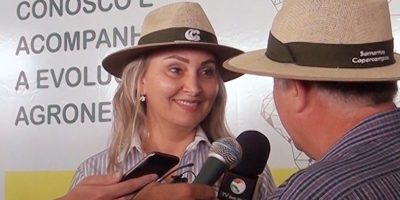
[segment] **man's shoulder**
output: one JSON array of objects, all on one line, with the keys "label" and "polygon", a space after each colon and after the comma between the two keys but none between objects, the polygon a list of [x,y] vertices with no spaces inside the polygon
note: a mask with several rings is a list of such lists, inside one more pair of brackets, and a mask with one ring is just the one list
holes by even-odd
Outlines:
[{"label": "man's shoulder", "polygon": [[366,187],[366,184],[372,184],[379,181],[383,177],[390,178],[394,176],[399,176],[399,167],[400,160],[398,156],[389,160],[381,157],[381,160],[376,160],[375,155],[372,155],[362,158],[353,155],[348,157],[344,156],[333,160],[325,160],[317,162],[310,166],[296,173],[280,186],[272,198],[273,199],[321,199],[333,197],[338,197],[342,195],[350,194],[353,190]]}]

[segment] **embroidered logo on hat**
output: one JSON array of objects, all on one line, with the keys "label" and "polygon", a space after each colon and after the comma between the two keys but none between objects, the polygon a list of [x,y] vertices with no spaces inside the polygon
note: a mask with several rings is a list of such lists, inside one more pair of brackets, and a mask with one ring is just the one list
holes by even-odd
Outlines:
[{"label": "embroidered logo on hat", "polygon": [[194,41],[200,41],[201,37],[200,39],[200,30],[194,29],[188,29],[185,33],[185,37],[187,40]]},{"label": "embroidered logo on hat", "polygon": [[380,62],[384,62],[390,60],[390,58],[387,54],[386,56],[386,51],[384,50],[366,51],[362,50],[360,51],[360,55],[361,56],[352,58],[352,63],[357,63],[364,64],[362,63]]}]

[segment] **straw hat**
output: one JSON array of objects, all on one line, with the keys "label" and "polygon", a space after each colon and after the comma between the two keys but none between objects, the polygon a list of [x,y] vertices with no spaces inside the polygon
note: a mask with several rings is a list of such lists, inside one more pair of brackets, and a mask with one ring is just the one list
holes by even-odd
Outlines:
[{"label": "straw hat", "polygon": [[291,79],[306,80],[335,81],[387,81],[400,79],[400,62],[400,55],[393,53],[393,39],[388,4],[387,0],[286,0],[274,20],[269,36],[267,49],[257,50],[240,55],[225,62],[223,67],[237,72]]},{"label": "straw hat", "polygon": [[167,5],[154,10],[147,14],[144,20],[142,27],[141,35],[137,46],[129,47],[108,55],[102,62],[103,67],[111,74],[120,78],[124,67],[136,57],[151,50],[154,50],[162,48],[179,46],[186,47],[192,47],[204,49],[213,53],[218,60],[218,69],[224,81],[228,81],[243,75],[223,68],[222,63],[227,59],[244,52],[240,50],[227,46],[219,45],[213,28],[204,11],[198,3],[186,2],[180,2]]}]

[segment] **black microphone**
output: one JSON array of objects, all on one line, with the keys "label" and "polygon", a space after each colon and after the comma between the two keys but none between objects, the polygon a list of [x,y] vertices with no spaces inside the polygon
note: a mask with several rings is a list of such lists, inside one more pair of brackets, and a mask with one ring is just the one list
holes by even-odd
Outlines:
[{"label": "black microphone", "polygon": [[270,145],[269,141],[266,136],[261,133],[257,131],[251,130],[247,130],[249,131],[242,132],[237,138],[238,143],[241,145],[242,151],[242,158],[236,167],[229,171],[225,173],[219,189],[218,196],[219,200],[230,200],[235,199],[246,200],[250,200],[253,198],[255,189],[259,186],[257,185],[259,174],[262,173],[266,165],[270,152]]},{"label": "black microphone", "polygon": [[202,184],[206,184],[212,186],[225,171],[232,168],[237,165],[240,160],[242,155],[242,151],[239,143],[234,139],[236,138],[227,137],[214,141],[212,144],[206,161],[195,178],[193,182],[194,183]]}]

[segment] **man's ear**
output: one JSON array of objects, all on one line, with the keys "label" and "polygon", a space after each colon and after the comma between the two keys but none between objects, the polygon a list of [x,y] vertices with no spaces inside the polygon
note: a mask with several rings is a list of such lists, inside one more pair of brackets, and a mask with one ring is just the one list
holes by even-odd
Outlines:
[{"label": "man's ear", "polygon": [[296,112],[302,112],[306,109],[308,105],[308,101],[309,93],[310,89],[308,85],[301,81],[295,80],[293,80],[292,90],[294,102],[293,101]]}]

